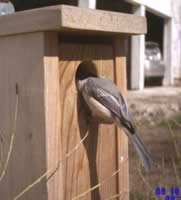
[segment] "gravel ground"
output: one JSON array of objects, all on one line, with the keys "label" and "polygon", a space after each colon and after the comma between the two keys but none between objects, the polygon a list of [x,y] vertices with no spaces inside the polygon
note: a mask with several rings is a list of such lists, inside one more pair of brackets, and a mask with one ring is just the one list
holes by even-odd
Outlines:
[{"label": "gravel ground", "polygon": [[159,166],[150,173],[146,174],[144,170],[140,165],[140,163],[134,149],[130,143],[129,145],[130,167],[130,192],[131,190],[130,200],[142,200],[163,199],[165,198],[156,198],[154,191],[157,186],[165,187],[168,189],[173,186],[179,186],[181,192],[181,111],[181,88],[151,88],[145,90],[141,92],[135,91],[128,92],[128,102],[130,110],[133,116],[133,119],[141,136],[142,139],[147,146],[153,157],[155,162]]},{"label": "gravel ground", "polygon": [[144,120],[145,124],[147,122],[153,125],[159,121],[157,120],[160,120],[171,117],[177,113],[181,112],[181,88],[177,87],[158,87],[154,88],[149,88],[142,91],[128,91],[128,95],[127,97],[129,109],[135,123],[140,122],[142,123]]}]

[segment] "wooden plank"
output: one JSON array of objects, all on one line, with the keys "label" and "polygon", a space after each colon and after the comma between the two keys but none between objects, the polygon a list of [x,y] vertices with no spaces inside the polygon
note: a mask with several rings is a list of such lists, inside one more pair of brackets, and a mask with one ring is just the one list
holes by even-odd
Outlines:
[{"label": "wooden plank", "polygon": [[[0,193],[3,200],[11,200],[26,187],[34,181],[38,177],[46,171],[46,149],[45,134],[44,83],[43,54],[44,56],[44,40],[43,33],[26,34],[0,38],[0,91],[1,95],[0,102],[0,124],[1,130],[0,134],[2,135],[4,143],[3,147],[4,159],[6,159],[13,127],[14,119],[13,119],[15,108],[15,85],[18,84],[19,88],[19,104],[17,124],[17,129],[15,135],[15,139],[7,171],[0,185]],[[34,199],[40,199],[47,200],[46,182],[44,181],[40,183],[30,191],[25,194],[21,199],[31,200]]]},{"label": "wooden plank", "polygon": [[142,34],[146,33],[146,20],[144,17],[136,16],[128,14],[106,11],[98,10],[94,10],[85,8],[81,8],[70,6],[60,5],[62,6],[55,6],[37,9],[15,13],[10,15],[0,16],[0,36],[31,32],[42,31],[51,31],[56,30],[66,32],[64,31],[84,32],[96,34],[124,34]]},{"label": "wooden plank", "polygon": [[45,108],[46,130],[45,134],[46,142],[46,155],[47,167],[46,165],[47,170],[56,169],[50,179],[47,175],[47,200],[64,200],[63,193],[64,186],[63,183],[63,178],[62,165],[58,165],[59,161],[62,160],[61,143],[61,134],[60,129],[61,131],[60,107],[60,100],[61,90],[59,82],[59,56],[58,58],[59,51],[58,32],[48,32],[44,34],[44,74]]},{"label": "wooden plank", "polygon": [[[61,91],[61,95],[60,99],[61,103],[61,120],[62,152],[64,156],[76,146],[88,131],[89,135],[85,142],[80,146],[78,150],[71,155],[63,166],[64,182],[65,189],[64,192],[64,199],[69,200],[88,190],[92,187],[104,180],[113,174],[116,169],[116,152],[115,148],[116,144],[115,129],[114,125],[97,125],[96,121],[92,121],[85,110],[86,108],[77,92],[75,84],[75,73],[78,66],[83,60],[90,60],[95,63],[97,72],[97,74],[101,75],[113,80],[114,76],[113,71],[114,67],[113,62],[113,53],[111,45],[81,44],[66,44],[60,43],[60,80],[59,80]],[[115,175],[106,183],[101,187],[93,191],[86,194],[79,199],[83,200],[100,199],[104,199],[116,194],[117,190],[116,191],[117,179]]]},{"label": "wooden plank", "polygon": [[[118,158],[117,166],[118,170],[120,168],[119,179],[119,183],[118,190],[120,194],[121,192],[120,199],[128,200],[129,198],[129,170],[128,151],[128,139],[126,135],[120,128],[116,128],[118,152],[117,158]],[[126,71],[126,62],[127,42],[126,37],[121,37],[123,38],[115,38],[114,43],[114,48],[115,68],[115,77],[116,83],[121,92],[125,97],[126,95],[127,88]]]}]

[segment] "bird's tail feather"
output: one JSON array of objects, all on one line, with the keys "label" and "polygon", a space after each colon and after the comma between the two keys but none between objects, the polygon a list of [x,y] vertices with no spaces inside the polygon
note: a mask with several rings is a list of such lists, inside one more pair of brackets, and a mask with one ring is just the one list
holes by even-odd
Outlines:
[{"label": "bird's tail feather", "polygon": [[135,148],[144,167],[147,172],[149,172],[152,168],[152,166],[156,166],[152,158],[152,157],[148,151],[146,147],[141,140],[138,134],[134,133],[132,134],[125,128],[120,125],[120,123],[119,118],[118,120],[117,117],[115,121],[118,126],[118,127],[123,128],[125,133],[126,133],[128,137],[131,141],[135,147]]},{"label": "bird's tail feather", "polygon": [[136,134],[128,134],[131,140],[134,145],[139,156],[145,168],[145,169],[147,172],[150,171],[153,165],[153,163],[154,163],[152,158],[150,154],[145,146],[138,135]]}]

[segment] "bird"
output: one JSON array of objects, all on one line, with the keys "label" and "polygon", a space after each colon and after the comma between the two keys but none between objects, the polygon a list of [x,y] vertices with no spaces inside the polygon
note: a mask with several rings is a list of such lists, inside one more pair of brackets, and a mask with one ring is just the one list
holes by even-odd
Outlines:
[{"label": "bird", "polygon": [[82,73],[81,71],[78,71],[76,75],[76,84],[78,92],[81,94],[91,113],[92,117],[99,119],[106,123],[114,123],[120,128],[122,128],[135,148],[142,163],[146,171],[149,172],[153,165],[153,160],[151,155],[142,141],[135,128],[131,120],[130,113],[129,115],[127,102],[115,84],[110,80],[105,78],[99,77],[87,72]]}]

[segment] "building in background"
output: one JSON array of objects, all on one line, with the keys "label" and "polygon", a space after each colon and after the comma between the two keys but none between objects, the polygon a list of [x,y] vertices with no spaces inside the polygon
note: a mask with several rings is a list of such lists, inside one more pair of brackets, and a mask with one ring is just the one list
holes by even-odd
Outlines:
[{"label": "building in background", "polygon": [[130,51],[129,53],[130,63],[128,63],[128,81],[130,89],[143,89],[145,85],[144,72],[145,46],[145,41],[150,41],[158,43],[160,47],[163,56],[163,60],[165,65],[165,71],[163,81],[163,85],[173,85],[178,83],[181,79],[181,0],[121,0],[117,1],[105,0],[97,0],[97,8],[102,9],[107,9],[119,12],[124,12],[147,17],[148,31],[146,35],[137,36],[133,36],[130,41]]},{"label": "building in background", "polygon": [[128,58],[128,68],[127,72],[128,82],[128,89],[143,89],[145,85],[144,72],[145,46],[145,41],[150,41],[158,43],[160,47],[162,53],[165,66],[165,71],[163,81],[163,85],[172,85],[176,84],[181,81],[181,0],[113,0],[47,0],[34,0],[28,1],[16,0],[12,0],[13,5],[14,4],[17,11],[46,6],[53,5],[62,4],[73,5],[83,7],[87,7],[93,9],[100,9],[114,11],[119,12],[123,12],[147,17],[148,28],[148,32],[146,36],[143,35],[139,36],[134,36],[130,39],[129,43]]},{"label": "building in background", "polygon": [[[132,45],[131,50],[132,48],[131,81],[131,89],[142,89],[144,86],[144,53],[145,41],[153,41],[159,43],[163,55],[163,59],[166,67],[163,81],[163,85],[172,85],[177,83],[181,77],[181,0],[158,0],[160,1],[154,0],[126,0],[133,5],[133,13],[137,15],[146,16],[148,25],[148,32],[146,36],[137,36],[132,38]],[[135,63],[134,57],[138,57]]]}]

